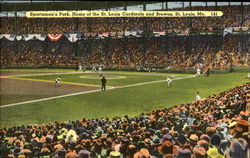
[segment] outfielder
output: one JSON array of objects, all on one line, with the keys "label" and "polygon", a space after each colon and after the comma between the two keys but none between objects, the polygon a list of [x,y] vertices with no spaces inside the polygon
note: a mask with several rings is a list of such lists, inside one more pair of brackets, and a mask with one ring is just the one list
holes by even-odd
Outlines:
[{"label": "outfielder", "polygon": [[200,77],[201,73],[201,70],[198,68],[197,70],[196,77]]}]

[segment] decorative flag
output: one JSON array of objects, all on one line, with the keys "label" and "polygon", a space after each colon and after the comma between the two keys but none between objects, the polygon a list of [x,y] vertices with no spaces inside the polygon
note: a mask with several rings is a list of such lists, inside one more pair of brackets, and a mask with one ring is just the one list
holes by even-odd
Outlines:
[{"label": "decorative flag", "polygon": [[79,32],[78,34],[76,33],[74,34],[64,34],[66,38],[67,37],[70,42],[75,42],[81,38],[81,34]]},{"label": "decorative flag", "polygon": [[213,27],[208,27],[208,30],[212,32],[213,31]]},{"label": "decorative flag", "polygon": [[242,27],[242,30],[247,31],[249,28],[250,27]]},{"label": "decorative flag", "polygon": [[241,27],[235,27],[233,28],[235,31],[239,31]]},{"label": "decorative flag", "polygon": [[130,36],[128,35],[136,36],[137,34],[137,32],[135,31],[125,31],[125,36]]},{"label": "decorative flag", "polygon": [[35,38],[41,41],[44,41],[46,39],[47,35],[45,34],[33,34]]},{"label": "decorative flag", "polygon": [[232,33],[233,28],[231,27],[225,27],[224,29],[223,36],[224,36],[228,33]]},{"label": "decorative flag", "polygon": [[16,34],[4,34],[4,37],[9,40],[12,41],[14,41],[16,37]]},{"label": "decorative flag", "polygon": [[143,30],[137,30],[138,35],[139,34],[142,34],[143,32]]},{"label": "decorative flag", "polygon": [[182,34],[186,34],[186,35],[190,33],[190,28],[189,28],[184,31],[182,31]]},{"label": "decorative flag", "polygon": [[112,36],[112,37],[116,36],[116,32],[110,32],[110,36]]},{"label": "decorative flag", "polygon": [[93,37],[97,36],[97,33],[92,32],[91,35]]},{"label": "decorative flag", "polygon": [[109,35],[109,33],[107,32],[101,32],[103,33],[98,33],[98,37],[108,37]]},{"label": "decorative flag", "polygon": [[165,31],[153,31],[154,34],[160,36],[162,35],[163,37],[165,35]]},{"label": "decorative flag", "polygon": [[173,31],[173,29],[168,29],[167,31],[168,33],[172,33]]},{"label": "decorative flag", "polygon": [[18,40],[18,41],[22,39],[24,37],[21,35],[16,35],[16,40]]},{"label": "decorative flag", "polygon": [[117,32],[118,37],[119,36],[123,36],[124,34],[124,32],[120,31],[122,32]]},{"label": "decorative flag", "polygon": [[23,34],[24,40],[27,41],[28,41],[35,37],[35,35],[33,34]]},{"label": "decorative flag", "polygon": [[175,33],[178,33],[182,30],[179,29],[174,29]]},{"label": "decorative flag", "polygon": [[85,37],[88,37],[92,34],[87,32],[85,33],[84,34]]},{"label": "decorative flag", "polygon": [[55,42],[62,38],[63,34],[48,34],[48,36],[50,40]]}]

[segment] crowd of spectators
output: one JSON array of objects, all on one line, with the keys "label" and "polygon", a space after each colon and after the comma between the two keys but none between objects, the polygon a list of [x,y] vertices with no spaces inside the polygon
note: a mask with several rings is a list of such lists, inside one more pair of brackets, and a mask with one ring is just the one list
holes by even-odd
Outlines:
[{"label": "crowd of spectators", "polygon": [[[47,19],[43,18],[33,19],[35,18],[30,19],[23,17],[13,18],[15,17],[1,17],[1,33],[4,34],[17,33],[15,34],[40,33],[57,33],[80,32],[94,32],[98,33],[105,32],[132,31],[139,30],[146,32],[150,32],[154,30],[167,30],[176,29],[187,30],[188,28],[192,28],[192,31],[202,31],[208,28],[217,29],[221,29],[228,26],[235,27],[239,27],[241,26],[246,27],[250,27],[249,9],[249,5],[244,5],[244,7],[238,6],[227,6],[189,7],[184,8],[170,9],[170,11],[179,10],[187,11],[188,10],[199,10],[222,11],[224,16],[220,17],[205,17],[179,18],[181,17],[173,18],[151,17],[146,18],[144,17],[133,17],[135,18],[127,17],[103,18],[49,18]],[[15,31],[15,27],[17,28]]]},{"label": "crowd of spectators", "polygon": [[[35,34],[39,32],[41,34],[45,33],[46,31],[45,26],[47,21],[45,20],[47,19],[37,18],[33,18],[31,19],[23,17],[18,17],[20,18],[16,18],[16,28],[19,28],[17,29],[16,30],[16,34]],[[9,33],[14,33],[15,31],[11,32]],[[0,18],[3,19],[5,18]],[[5,27],[7,26],[2,26]]]},{"label": "crowd of spectators", "polygon": [[3,157],[40,157],[73,158],[138,158],[237,158],[245,158],[249,157],[249,125],[250,99],[250,82],[236,87],[218,94],[215,94],[203,99],[185,104],[176,105],[171,108],[159,109],[144,113],[136,117],[130,117],[126,115],[122,117],[91,119],[84,119],[75,121],[47,123],[39,125],[19,126],[0,129],[0,152]]},{"label": "crowd of spectators", "polygon": [[[225,69],[231,66],[248,66],[250,54],[249,51],[249,35],[228,35],[224,37],[220,35],[209,35],[177,36],[173,35],[166,37],[162,36],[158,37],[149,37],[145,38],[141,37],[113,38],[81,40],[75,43],[69,42],[65,36],[57,42],[52,42],[47,39],[46,41],[33,40],[27,41],[22,40],[15,42],[9,41],[5,39],[1,39],[1,66],[13,66],[11,65],[21,66],[52,65],[69,66],[75,66],[80,62],[86,66],[101,65],[108,67],[127,67],[150,66],[164,66],[171,69],[196,69],[199,64],[213,68]],[[81,58],[72,58],[77,56]]]},{"label": "crowd of spectators", "polygon": [[[1,65],[42,65],[46,64],[55,65],[75,65],[81,61],[85,65],[90,66],[95,64],[109,66],[125,66],[136,67],[145,65],[152,66],[166,66],[167,68],[182,69],[188,69],[195,68],[197,64],[201,64],[215,68],[228,68],[230,65],[235,66],[245,66],[249,65],[249,34],[235,35],[228,35],[225,37],[218,35],[200,35],[178,36],[169,34],[164,37],[151,37],[147,35],[145,37],[132,37],[97,39],[88,40],[87,38],[78,41],[77,44],[68,42],[65,38],[55,43],[51,42],[47,39],[46,41],[42,42],[36,40],[26,42],[22,41],[12,42],[1,38]],[[176,18],[149,17],[145,18],[121,18],[116,17],[112,18],[47,18],[30,19],[23,17],[14,18],[10,17],[1,17],[1,34],[8,34],[15,33],[20,34],[52,33],[55,34],[60,33],[91,32],[96,34],[104,32],[135,31],[149,32],[156,31],[162,31],[185,30],[189,28],[192,31],[212,30],[229,26],[240,26],[249,27],[250,21],[249,14],[249,5],[242,6],[230,6],[186,7],[181,10],[220,10],[224,13],[222,17]],[[78,59],[72,58],[72,56],[81,56]],[[171,10],[179,10],[179,8]]]}]

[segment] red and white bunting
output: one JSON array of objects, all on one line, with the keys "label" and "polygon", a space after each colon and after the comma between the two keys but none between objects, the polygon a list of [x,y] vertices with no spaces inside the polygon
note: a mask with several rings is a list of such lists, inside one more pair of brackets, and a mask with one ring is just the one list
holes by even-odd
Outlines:
[{"label": "red and white bunting", "polygon": [[105,32],[101,33],[98,33],[98,37],[108,37],[109,36],[109,32]]},{"label": "red and white bunting", "polygon": [[61,37],[62,39],[63,34],[48,34],[48,36],[50,40],[55,42],[59,40]]},{"label": "red and white bunting", "polygon": [[242,30],[247,31],[249,28],[250,27],[242,27]]},{"label": "red and white bunting", "polygon": [[209,31],[213,31],[213,27],[209,27],[207,28]]},{"label": "red and white bunting", "polygon": [[153,31],[154,34],[159,35],[165,35],[165,31]]},{"label": "red and white bunting", "polygon": [[138,34],[142,34],[143,32],[143,30],[138,30],[137,32]]},{"label": "red and white bunting", "polygon": [[97,33],[93,33],[92,31],[91,36],[93,37],[97,36]]},{"label": "red and white bunting", "polygon": [[110,36],[114,37],[116,34],[116,32],[110,32]]},{"label": "red and white bunting", "polygon": [[85,33],[84,34],[85,37],[89,37],[90,35],[91,34],[87,32]]},{"label": "red and white bunting", "polygon": [[178,33],[182,30],[179,29],[174,29],[175,33]]},{"label": "red and white bunting", "polygon": [[167,31],[168,33],[172,33],[173,31],[173,29],[168,29]]},{"label": "red and white bunting", "polygon": [[120,36],[124,35],[124,32],[117,32],[117,35]]},{"label": "red and white bunting", "polygon": [[182,31],[182,34],[189,34],[190,30],[190,28],[189,28],[184,31]]},{"label": "red and white bunting", "polygon": [[236,31],[238,31],[242,28],[240,27],[234,27],[232,28]]}]

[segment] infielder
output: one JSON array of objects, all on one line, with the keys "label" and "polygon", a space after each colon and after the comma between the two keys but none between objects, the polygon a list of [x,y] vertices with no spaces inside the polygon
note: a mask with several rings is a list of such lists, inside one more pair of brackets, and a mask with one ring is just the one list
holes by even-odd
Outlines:
[{"label": "infielder", "polygon": [[60,85],[61,77],[59,77],[55,79],[55,87],[60,87]]},{"label": "infielder", "polygon": [[170,87],[172,82],[173,81],[169,78],[167,78],[167,81],[166,79],[168,86],[169,87]]}]

